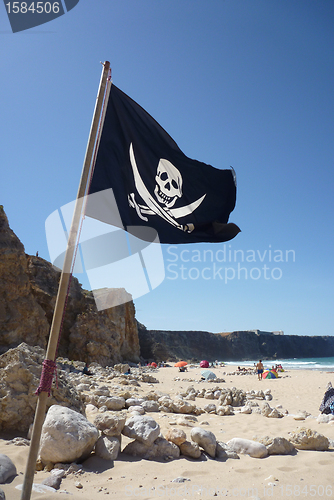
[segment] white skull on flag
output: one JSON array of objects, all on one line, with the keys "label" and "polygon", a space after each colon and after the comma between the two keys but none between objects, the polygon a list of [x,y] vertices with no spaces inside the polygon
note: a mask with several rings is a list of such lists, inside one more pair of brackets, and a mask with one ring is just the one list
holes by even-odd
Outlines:
[{"label": "white skull on flag", "polygon": [[163,204],[168,208],[170,208],[174,205],[177,198],[181,198],[182,194],[182,177],[179,171],[172,163],[165,159],[160,159],[157,170],[157,174],[155,178],[156,182],[156,186],[154,192],[156,197],[159,202]]}]

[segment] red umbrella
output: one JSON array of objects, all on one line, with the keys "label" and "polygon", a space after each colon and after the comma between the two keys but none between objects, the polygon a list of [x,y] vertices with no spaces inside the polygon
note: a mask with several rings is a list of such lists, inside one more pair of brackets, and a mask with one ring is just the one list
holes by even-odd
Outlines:
[{"label": "red umbrella", "polygon": [[206,360],[202,360],[200,363],[200,367],[203,368],[208,368],[209,366],[209,362]]},{"label": "red umbrella", "polygon": [[152,362],[150,366],[155,367],[157,367],[157,363],[153,362]]},{"label": "red umbrella", "polygon": [[187,362],[183,361],[181,361],[177,362],[174,366],[175,367],[183,367],[187,365]]}]

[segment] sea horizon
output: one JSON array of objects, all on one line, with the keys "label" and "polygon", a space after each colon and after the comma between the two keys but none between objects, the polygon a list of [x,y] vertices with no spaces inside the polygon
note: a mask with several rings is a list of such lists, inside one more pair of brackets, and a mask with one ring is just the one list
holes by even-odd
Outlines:
[{"label": "sea horizon", "polygon": [[[285,358],[266,360],[262,360],[264,365],[265,369],[269,369],[274,365],[281,364],[284,370],[294,370],[301,369],[306,370],[329,371],[334,371],[334,357],[311,357],[309,358],[291,358],[283,359]],[[242,367],[251,367],[258,362],[258,359],[254,360],[250,360],[246,361],[238,360],[240,361],[221,361],[226,365],[236,365]]]}]

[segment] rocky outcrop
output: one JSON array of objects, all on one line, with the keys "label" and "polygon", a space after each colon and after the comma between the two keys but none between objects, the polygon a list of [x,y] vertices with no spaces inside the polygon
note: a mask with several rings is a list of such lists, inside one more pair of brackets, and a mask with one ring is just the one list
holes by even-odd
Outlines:
[{"label": "rocky outcrop", "polygon": [[102,366],[112,365],[127,360],[138,362],[140,349],[136,323],[134,318],[135,312],[133,302],[131,302],[98,312],[93,308],[78,315],[76,321],[70,330],[68,349],[68,357],[71,359],[84,359],[97,362]]},{"label": "rocky outcrop", "polygon": [[[45,353],[43,349],[39,347],[33,347],[23,343],[17,347],[9,350],[0,357],[0,430],[12,431],[27,432],[33,420],[38,397],[35,393],[39,383]],[[54,404],[63,405],[83,414],[85,410],[84,404],[79,393],[68,379],[59,371],[57,379],[54,383],[51,397],[47,398],[47,408]]]},{"label": "rocky outcrop", "polygon": [[10,228],[7,218],[2,206],[0,206],[0,332],[1,336],[0,347],[0,353],[2,353],[26,340],[33,345],[45,347],[49,326],[47,319],[43,310],[32,294],[27,269],[27,261],[22,243]]},{"label": "rocky outcrop", "polygon": [[[100,311],[97,310],[92,293],[82,289],[80,284],[76,278],[72,276],[67,302],[58,352],[59,355],[75,360],[83,360],[89,362],[96,362],[103,366],[111,365],[124,361],[122,360],[138,361],[140,350],[134,304],[132,300],[124,304]],[[38,257],[27,256],[28,264],[28,270],[32,293],[37,301],[44,310],[49,323],[51,324],[60,274],[50,263]],[[123,294],[125,289],[111,289],[110,293],[117,299],[118,295]]]},{"label": "rocky outcrop", "polygon": [[[48,324],[48,331],[49,331],[52,320],[61,272],[57,270],[47,261],[39,257],[26,255],[28,276],[29,280],[31,293],[35,300],[43,310]],[[67,357],[69,346],[69,338],[70,330],[76,321],[78,315],[81,311],[88,310],[94,307],[94,300],[90,293],[83,290],[77,278],[72,276],[66,305],[66,309],[62,327],[61,338],[58,353],[61,356]]]},{"label": "rocky outcrop", "polygon": [[305,428],[303,427],[293,432],[289,432],[289,440],[296,449],[303,450],[312,450],[323,451],[328,450],[329,446],[329,442],[328,438],[321,434],[311,429]]},{"label": "rocky outcrop", "polygon": [[162,361],[169,360],[173,361],[181,359],[199,361],[204,358],[211,362],[217,359],[223,361],[262,359],[279,359],[334,356],[334,337],[328,336],[308,336],[264,334],[244,331],[238,331],[227,334],[215,334],[204,331],[164,331],[148,330],[142,325],[138,323],[138,329],[141,351],[141,355],[148,360]]},{"label": "rocky outcrop", "polygon": [[[60,276],[60,271],[56,269],[47,261],[39,257],[26,255],[21,242],[10,228],[3,207],[0,208],[0,354],[24,342],[30,345],[37,345],[45,348],[52,320]],[[103,366],[111,365],[126,360],[138,362],[140,351],[134,304],[131,300],[123,304],[98,312],[92,293],[82,289],[78,280],[73,276],[70,285],[57,355],[75,360],[81,360],[89,363],[96,362]],[[117,298],[126,294],[125,289],[110,289],[109,293]]]}]

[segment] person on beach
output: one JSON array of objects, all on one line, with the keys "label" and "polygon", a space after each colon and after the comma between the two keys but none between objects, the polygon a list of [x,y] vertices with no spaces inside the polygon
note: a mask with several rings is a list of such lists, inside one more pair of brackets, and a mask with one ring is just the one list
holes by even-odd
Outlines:
[{"label": "person on beach", "polygon": [[93,373],[89,371],[89,367],[88,363],[86,363],[83,369],[82,373],[89,376],[93,375]]},{"label": "person on beach", "polygon": [[259,361],[256,365],[257,372],[258,376],[258,380],[262,380],[262,376],[264,368],[263,363],[262,365],[262,360],[259,360]]}]

